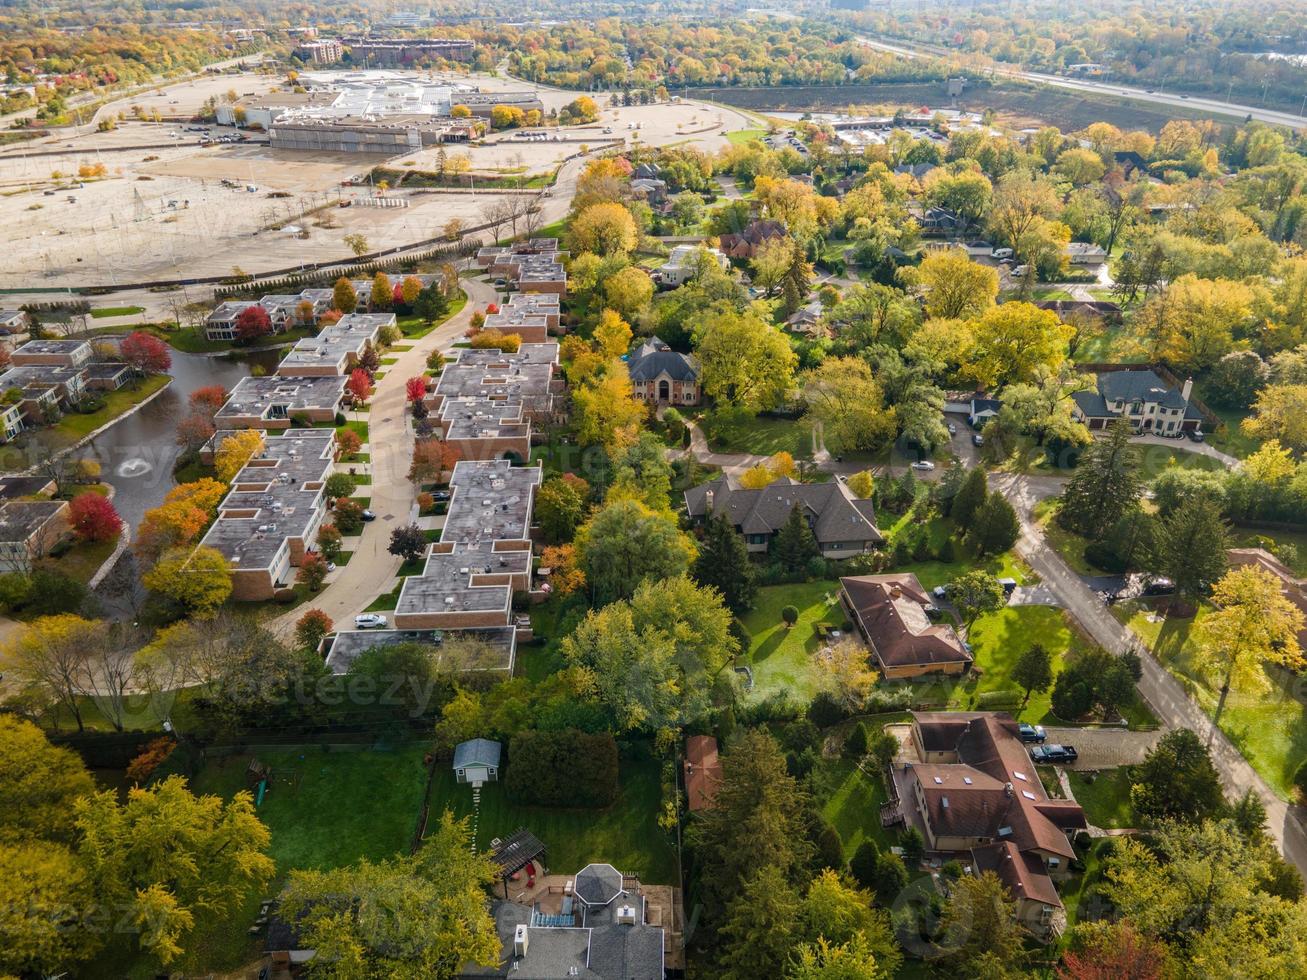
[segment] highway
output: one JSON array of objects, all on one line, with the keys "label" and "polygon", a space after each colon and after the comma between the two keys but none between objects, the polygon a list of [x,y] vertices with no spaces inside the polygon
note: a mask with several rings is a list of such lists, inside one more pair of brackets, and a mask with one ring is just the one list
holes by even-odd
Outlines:
[{"label": "highway", "polygon": [[[1125,98],[1141,102],[1179,108],[1242,120],[1248,117],[1270,124],[1296,129],[1307,127],[1307,117],[1286,112],[1228,102],[1216,99],[1159,92],[1085,79],[1076,79],[1010,68],[995,64],[985,72],[993,76],[1035,83],[1073,91]],[[922,57],[943,57],[946,53],[897,41],[892,43],[862,36],[859,41],[871,48],[911,59]]]}]

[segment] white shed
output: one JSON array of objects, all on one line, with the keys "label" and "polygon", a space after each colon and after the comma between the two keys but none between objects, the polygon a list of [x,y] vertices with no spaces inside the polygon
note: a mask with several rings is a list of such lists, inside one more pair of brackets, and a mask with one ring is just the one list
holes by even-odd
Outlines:
[{"label": "white shed", "polygon": [[501,753],[501,744],[496,741],[480,738],[476,738],[458,744],[455,748],[453,766],[458,783],[470,783],[476,786],[486,782],[497,782],[500,765]]}]

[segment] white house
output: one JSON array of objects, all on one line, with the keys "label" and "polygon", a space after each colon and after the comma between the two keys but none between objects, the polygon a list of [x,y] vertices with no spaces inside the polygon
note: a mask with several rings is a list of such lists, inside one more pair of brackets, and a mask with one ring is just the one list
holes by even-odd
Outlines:
[{"label": "white house", "polygon": [[482,738],[476,738],[458,744],[454,750],[453,768],[458,783],[471,783],[475,788],[486,782],[494,782],[498,780],[501,755],[501,746],[499,742]]}]

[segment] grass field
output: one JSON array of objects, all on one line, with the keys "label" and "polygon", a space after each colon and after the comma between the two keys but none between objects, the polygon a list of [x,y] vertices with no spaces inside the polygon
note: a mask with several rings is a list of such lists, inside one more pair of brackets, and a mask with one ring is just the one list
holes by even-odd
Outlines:
[{"label": "grass field", "polygon": [[[751,639],[749,648],[742,661],[752,667],[754,682],[752,696],[759,699],[783,691],[800,701],[809,701],[822,687],[822,675],[810,658],[820,644],[813,628],[818,624],[838,626],[845,621],[845,614],[838,602],[839,584],[832,579],[799,584],[771,586],[760,588],[753,609],[741,619]],[[787,628],[781,617],[781,609],[788,605],[796,606],[800,616],[793,628]]]},{"label": "grass field", "polygon": [[1106,829],[1133,828],[1138,824],[1130,801],[1131,775],[1129,767],[1121,767],[1113,770],[1105,770],[1092,775],[1075,770],[1068,770],[1068,776],[1075,799],[1085,811],[1086,819],[1091,825]]},{"label": "grass field", "polygon": [[[467,295],[461,289],[457,296],[451,300],[446,315],[439,320],[429,324],[416,316],[398,317],[397,324],[406,339],[419,339],[425,336],[457,314],[467,305]],[[383,358],[382,363],[393,363],[387,361]]]},{"label": "grass field", "polygon": [[768,134],[766,129],[759,128],[757,129],[745,129],[726,133],[725,135],[728,141],[733,145],[743,145],[755,140],[759,140]]},{"label": "grass field", "polygon": [[811,430],[804,421],[777,418],[742,416],[730,413],[705,416],[700,423],[713,451],[725,453],[745,453],[759,455],[771,455],[785,450],[796,458],[810,458],[813,452]]},{"label": "grass field", "polygon": [[120,307],[109,307],[92,309],[89,315],[94,319],[136,315],[144,311],[144,308],[139,306],[122,306]]},{"label": "grass field", "polygon": [[864,774],[851,760],[841,759],[829,763],[829,772],[819,776],[814,782],[825,784],[829,778],[830,794],[820,801],[821,814],[835,827],[840,836],[846,860],[852,857],[860,844],[870,839],[884,852],[895,842],[880,823],[880,807],[888,798],[883,782],[878,776]]},{"label": "grass field", "polygon": [[[1221,729],[1282,798],[1290,799],[1294,772],[1307,758],[1307,702],[1300,679],[1288,670],[1272,667],[1268,672],[1271,683],[1269,691],[1230,691],[1220,723]],[[1148,643],[1159,660],[1179,680],[1210,718],[1214,713],[1218,696],[1217,683],[1199,673],[1194,664],[1192,630],[1209,610],[1202,606],[1194,618],[1150,618],[1148,607],[1129,601],[1113,608],[1113,612]]]},{"label": "grass field", "polygon": [[[673,885],[677,880],[676,855],[669,836],[656,825],[661,797],[659,763],[641,745],[621,758],[619,797],[607,810],[524,807],[510,802],[501,783],[492,783],[482,786],[477,838],[479,850],[487,849],[492,839],[506,837],[521,826],[533,833],[548,849],[546,864],[553,873],[573,874],[591,862],[610,863],[624,873],[637,874],[644,883]],[[472,788],[455,782],[453,771],[443,766],[437,770],[430,796],[432,825],[446,808],[459,817],[472,814]]]}]

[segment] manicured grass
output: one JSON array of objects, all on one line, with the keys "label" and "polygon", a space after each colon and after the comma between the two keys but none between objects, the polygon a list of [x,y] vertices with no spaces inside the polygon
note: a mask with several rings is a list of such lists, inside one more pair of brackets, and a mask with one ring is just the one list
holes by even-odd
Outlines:
[{"label": "manicured grass", "polygon": [[[1103,883],[1103,873],[1105,862],[1103,855],[1104,848],[1114,846],[1109,838],[1101,838],[1094,841],[1090,848],[1081,858],[1086,870],[1057,885],[1059,896],[1063,902],[1070,925],[1076,924],[1080,907],[1088,901]],[[1086,919],[1101,915],[1101,901],[1095,900],[1086,906]]]},{"label": "manicured grass", "polygon": [[1241,423],[1250,413],[1245,410],[1228,408],[1214,404],[1209,398],[1203,380],[1195,383],[1195,393],[1221,421],[1221,425],[1213,432],[1209,424],[1204,425],[1208,443],[1221,451],[1240,458],[1244,458],[1256,452],[1262,444],[1262,440],[1248,435],[1241,429]]},{"label": "manicured grass", "polygon": [[[1230,691],[1219,726],[1253,766],[1284,800],[1292,797],[1292,780],[1297,767],[1307,760],[1307,704],[1299,677],[1286,670],[1272,666],[1267,672],[1272,685],[1268,691]],[[1219,683],[1199,674],[1194,665],[1192,629],[1211,610],[1203,605],[1192,619],[1149,617],[1150,608],[1137,602],[1129,602],[1113,607],[1113,612],[1149,644],[1154,653],[1210,717],[1215,713]]]},{"label": "manicured grass", "polygon": [[350,420],[340,426],[335,427],[338,434],[343,430],[348,429],[356,433],[365,445],[368,441],[368,422],[364,420]]},{"label": "manicured grass", "polygon": [[743,145],[756,140],[760,140],[767,135],[768,130],[759,128],[760,129],[748,129],[735,131],[724,134],[728,141],[733,145]]},{"label": "manicured grass", "polygon": [[319,330],[314,327],[306,327],[296,328],[279,334],[263,337],[257,342],[247,346],[224,340],[213,341],[207,338],[202,328],[185,327],[172,330],[155,331],[175,349],[189,353],[213,353],[227,351],[246,351],[263,347],[287,345],[302,339],[316,336]]},{"label": "manicured grass", "polygon": [[397,363],[399,359],[396,355],[395,357],[385,357],[381,358],[380,363],[384,365],[391,365]]},{"label": "manicured grass", "polygon": [[134,315],[143,312],[145,308],[138,306],[123,306],[119,307],[110,307],[91,309],[90,316],[94,319]]},{"label": "manicured grass", "polygon": [[[106,394],[103,407],[92,413],[69,413],[54,426],[33,430],[30,444],[46,452],[56,452],[76,443],[98,428],[115,419],[142,402],[169,383],[172,379],[166,375],[157,375],[143,379],[135,386],[129,386]],[[18,454],[21,459],[26,459],[25,454]]]},{"label": "manicured grass", "polygon": [[[274,769],[274,779],[257,813],[273,834],[270,851],[280,876],[292,869],[327,869],[344,866],[364,857],[377,860],[407,851],[418,818],[426,776],[422,761],[430,743],[403,744],[388,751],[328,752],[321,746],[257,753],[258,760]],[[246,771],[251,755],[238,755],[211,761],[192,781],[192,790],[229,797],[247,787]],[[287,783],[278,773],[298,773],[298,788]]]},{"label": "manicured grass", "polygon": [[377,612],[392,611],[396,608],[402,584],[402,582],[391,591],[383,594],[372,601],[369,605],[365,607],[365,611],[370,612]]},{"label": "manicured grass", "polygon": [[47,566],[84,584],[94,575],[113,552],[117,544],[117,537],[111,540],[100,542],[79,542],[68,551],[57,557],[49,557],[43,561]]},{"label": "manicured grass", "polygon": [[750,416],[728,413],[705,416],[700,422],[712,451],[726,453],[746,453],[760,455],[771,455],[781,451],[788,452],[797,459],[811,457],[813,452],[811,430],[807,424],[800,420]]},{"label": "manicured grass", "polygon": [[875,775],[867,775],[851,760],[841,759],[831,763],[829,777],[834,787],[829,796],[819,802],[821,813],[835,828],[842,841],[846,860],[851,858],[860,844],[867,840],[873,840],[883,853],[895,842],[880,822],[880,806],[887,801],[888,796],[882,779]]},{"label": "manicured grass", "polygon": [[1220,460],[1183,449],[1147,444],[1135,446],[1140,452],[1140,476],[1146,481],[1173,467],[1203,470],[1225,470],[1225,466]]},{"label": "manicured grass", "polygon": [[397,324],[406,339],[420,339],[446,322],[464,308],[467,302],[467,294],[460,290],[457,296],[451,299],[446,315],[439,320],[428,324],[423,320],[415,316],[401,317],[397,319]]},{"label": "manicured grass", "polygon": [[[571,875],[591,863],[607,863],[650,884],[676,884],[677,868],[672,840],[656,823],[661,801],[659,763],[642,744],[630,751],[624,752],[619,764],[619,799],[608,809],[570,809],[520,806],[509,800],[503,783],[489,783],[482,787],[477,832],[478,849],[485,851],[493,838],[505,838],[519,828],[527,829],[547,846],[547,866],[552,873]],[[437,768],[430,795],[431,824],[435,823],[446,808],[459,818],[472,813],[472,787],[455,783],[453,772],[446,765]]]},{"label": "manicured grass", "polygon": [[1099,572],[1088,563],[1084,553],[1089,542],[1084,538],[1062,528],[1056,519],[1059,502],[1057,498],[1051,498],[1038,502],[1034,509],[1034,516],[1043,532],[1046,541],[1078,575],[1093,575]]},{"label": "manicured grass", "polygon": [[[820,644],[814,629],[817,624],[839,626],[845,622],[845,614],[838,602],[839,584],[832,579],[799,584],[771,586],[759,589],[753,609],[742,618],[742,623],[750,638],[749,648],[741,662],[752,667],[754,682],[752,697],[761,699],[783,690],[797,701],[807,702],[822,688],[822,673],[810,658]],[[796,623],[791,629],[781,620],[781,610],[788,605],[794,605],[800,614]]]},{"label": "manicured grass", "polygon": [[1119,829],[1136,827],[1137,823],[1130,799],[1131,775],[1129,766],[1092,774],[1075,770],[1067,770],[1073,794],[1084,810],[1089,824],[1105,829]]}]

